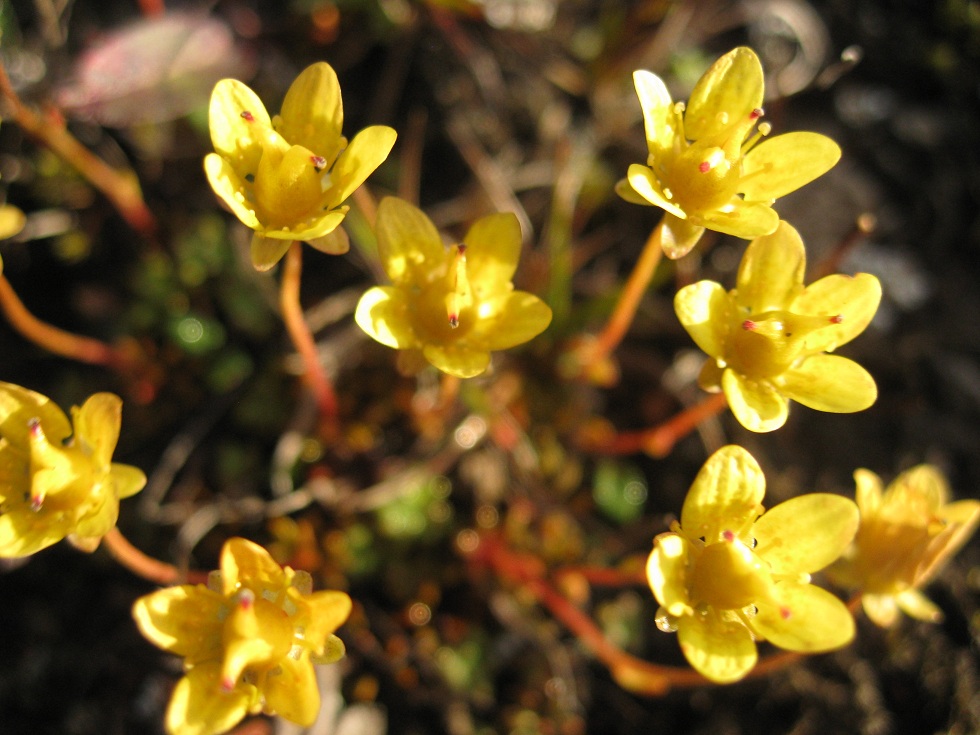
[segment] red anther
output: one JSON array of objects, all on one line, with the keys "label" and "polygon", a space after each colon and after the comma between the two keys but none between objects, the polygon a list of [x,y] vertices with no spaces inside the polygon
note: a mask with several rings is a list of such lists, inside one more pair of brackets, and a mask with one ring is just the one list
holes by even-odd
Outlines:
[{"label": "red anther", "polygon": [[310,159],[313,164],[315,169],[319,171],[326,167],[327,162],[325,158],[321,156],[313,154],[315,155],[311,155]]},{"label": "red anther", "polygon": [[254,121],[254,117],[252,113],[248,111],[241,111],[240,115],[245,121],[250,123]]},{"label": "red anther", "polygon": [[832,316],[829,321],[834,324],[838,324],[842,323],[844,319],[843,315],[837,314],[839,315]]},{"label": "red anther", "polygon": [[254,603],[255,599],[255,594],[247,588],[242,590],[239,596],[238,604],[242,610],[246,611],[250,609]]},{"label": "red anther", "polygon": [[727,542],[733,542],[735,539],[735,534],[730,530],[725,530],[722,535],[723,539]]},{"label": "red anther", "polygon": [[450,314],[448,318],[449,323],[450,327],[456,329],[459,325],[459,319],[457,314]]},{"label": "red anther", "polygon": [[749,320],[745,320],[742,324],[742,328],[747,331],[753,331],[758,327],[755,321]]},{"label": "red anther", "polygon": [[783,620],[788,620],[791,616],[791,609],[787,606],[781,606],[779,611],[780,615]]},{"label": "red anther", "polygon": [[44,436],[43,430],[39,418],[33,418],[28,421],[28,427],[31,435],[35,438],[39,438]]},{"label": "red anther", "polygon": [[230,692],[234,690],[235,686],[235,681],[228,677],[222,679],[221,686],[222,690],[226,692]]},{"label": "red anther", "polygon": [[30,509],[34,512],[39,512],[43,505],[43,497],[39,496],[31,496]]},{"label": "red anther", "polygon": [[460,255],[461,256],[465,254],[467,247],[465,244],[459,244],[457,245],[458,255]]},{"label": "red anther", "polygon": [[749,116],[751,120],[756,120],[764,115],[764,110],[760,108],[756,108],[751,111]]},{"label": "red anther", "polygon": [[711,170],[711,166],[708,161],[704,161],[699,164],[698,169],[701,173],[706,173]]}]

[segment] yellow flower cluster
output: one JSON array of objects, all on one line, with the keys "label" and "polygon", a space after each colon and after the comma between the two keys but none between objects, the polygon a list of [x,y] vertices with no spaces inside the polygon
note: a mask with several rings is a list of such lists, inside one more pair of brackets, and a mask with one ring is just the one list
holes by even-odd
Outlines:
[{"label": "yellow flower cluster", "polygon": [[396,132],[387,126],[371,126],[357,134],[349,144],[342,134],[343,112],[341,93],[336,74],[330,65],[320,61],[304,70],[289,87],[279,115],[271,119],[259,97],[242,82],[232,79],[221,80],[215,87],[210,101],[210,132],[215,151],[204,159],[205,171],[212,188],[242,222],[254,231],[251,250],[253,264],[257,270],[268,270],[280,260],[293,241],[305,241],[324,252],[338,254],[348,251],[348,237],[338,228],[349,209],[341,203],[384,161],[395,142]]},{"label": "yellow flower cluster", "polygon": [[765,491],[765,479],[756,461],[745,449],[735,445],[722,448],[707,459],[684,500],[680,521],[670,532],[657,536],[647,564],[647,580],[661,608],[657,615],[660,629],[677,632],[681,650],[694,669],[717,684],[738,681],[754,667],[757,659],[756,640],[765,640],[785,650],[810,653],[833,650],[849,643],[854,634],[854,622],[845,605],[830,593],[810,584],[810,575],[836,560],[850,544],[858,525],[858,507],[842,496],[815,493],[790,499],[765,512],[761,504]]},{"label": "yellow flower cluster", "polygon": [[780,219],[772,208],[773,200],[799,188],[830,170],[840,158],[840,148],[828,137],[808,131],[781,135],[757,144],[770,131],[770,125],[758,122],[763,115],[764,76],[760,61],[753,50],[740,46],[718,59],[694,87],[687,104],[673,101],[662,79],[646,70],[635,71],[634,82],[644,117],[648,154],[647,165],[631,164],[626,178],[618,183],[617,192],[627,201],[664,208],[662,244],[667,257],[680,258],[693,248],[707,229],[747,239],[773,233]]},{"label": "yellow flower cluster", "polygon": [[239,537],[226,541],[220,556],[220,571],[211,574],[207,585],[184,585],[161,590],[137,599],[132,614],[142,634],[158,647],[183,657],[186,673],[174,689],[166,717],[167,731],[172,735],[215,735],[231,729],[248,713],[277,714],[304,727],[313,724],[321,702],[313,664],[333,663],[344,656],[344,643],[333,632],[348,618],[352,605],[349,595],[336,591],[312,592],[312,579],[308,573],[280,567],[264,548]]},{"label": "yellow flower cluster", "polygon": [[80,407],[72,408],[72,421],[45,396],[13,384],[0,383],[0,557],[19,557],[31,555],[67,537],[77,547],[90,552],[97,547],[102,537],[114,527],[118,516],[119,500],[133,495],[143,488],[147,479],[140,469],[111,461],[120,432],[122,403],[120,397],[107,393],[94,394]]},{"label": "yellow flower cluster", "polygon": [[861,590],[864,611],[871,620],[882,627],[890,627],[897,621],[899,610],[917,619],[934,622],[942,619],[942,611],[919,591],[931,580],[942,566],[970,537],[980,523],[980,500],[970,499],[949,503],[950,491],[945,477],[935,466],[921,465],[900,474],[884,491],[881,479],[869,470],[861,469],[855,472],[856,500],[862,518],[854,543],[842,559],[829,570],[833,579],[843,585]]},{"label": "yellow flower cluster", "polygon": [[798,232],[783,221],[772,234],[755,239],[747,248],[739,268],[735,289],[727,292],[718,282],[702,281],[683,288],[674,296],[677,317],[700,348],[709,355],[698,381],[707,391],[723,390],[731,410],[742,425],[755,432],[769,432],[785,424],[790,398],[816,410],[846,413],[863,410],[873,404],[878,394],[873,378],[861,366],[846,357],[828,354],[862,332],[874,316],[881,298],[881,285],[875,276],[862,273],[855,276],[830,275],[804,288],[805,250]]}]

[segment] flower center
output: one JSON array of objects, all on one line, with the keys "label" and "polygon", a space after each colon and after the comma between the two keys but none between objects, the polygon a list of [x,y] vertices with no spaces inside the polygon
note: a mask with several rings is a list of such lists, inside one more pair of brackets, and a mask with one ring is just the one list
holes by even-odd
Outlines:
[{"label": "flower center", "polygon": [[466,262],[466,246],[462,244],[456,246],[449,256],[445,275],[434,279],[432,283],[424,287],[416,309],[413,315],[413,326],[416,332],[426,343],[445,344],[461,339],[470,330],[476,321],[476,317],[473,312],[474,300],[468,277]]},{"label": "flower center", "polygon": [[744,118],[729,122],[727,113],[719,113],[720,129],[713,135],[687,144],[683,136],[683,105],[679,103],[674,108],[675,121],[682,147],[670,165],[666,167],[665,194],[674,199],[685,212],[692,215],[718,210],[729,204],[736,195],[741,174],[741,158],[769,129],[769,125],[761,125],[758,132],[750,139],[746,140],[763,112],[757,108]]},{"label": "flower center", "polygon": [[810,316],[797,315],[787,311],[774,310],[737,323],[731,328],[729,348],[727,352],[729,366],[750,379],[764,379],[778,375],[788,370],[802,353],[806,337],[814,331],[840,322],[842,317]]},{"label": "flower center", "polygon": [[270,228],[290,228],[298,225],[315,213],[323,197],[323,170],[327,161],[302,146],[289,146],[277,136],[271,136],[263,145],[263,150],[254,179],[253,185],[255,210],[260,222]]},{"label": "flower center", "polygon": [[741,609],[761,600],[769,599],[772,595],[773,580],[767,566],[744,544],[730,531],[725,531],[722,541],[707,545],[694,563],[690,585],[691,600],[696,604],[706,604],[721,610]]}]

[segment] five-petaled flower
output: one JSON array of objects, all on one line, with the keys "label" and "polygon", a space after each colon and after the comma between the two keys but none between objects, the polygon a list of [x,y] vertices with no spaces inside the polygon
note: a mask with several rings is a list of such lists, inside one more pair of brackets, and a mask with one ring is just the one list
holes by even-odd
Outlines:
[{"label": "five-petaled flower", "polygon": [[808,654],[841,648],[853,638],[855,626],[847,607],[829,592],[810,584],[810,575],[831,563],[848,547],[858,525],[857,505],[842,496],[816,493],[795,497],[763,513],[764,477],[755,459],[740,446],[725,446],[710,457],[700,471],[683,504],[680,523],[673,523],[671,532],[658,535],[646,568],[649,585],[661,607],[657,614],[658,628],[677,632],[681,649],[691,666],[708,679],[720,683],[737,682],[753,668],[757,660],[756,639],[765,639],[779,648]]},{"label": "five-petaled flower", "polygon": [[146,477],[139,468],[111,462],[120,431],[122,403],[120,397],[107,393],[98,393],[87,399],[82,406],[72,408],[72,421],[45,396],[13,384],[0,383],[0,557],[20,557],[33,554],[67,537],[78,548],[91,552],[115,525],[119,510],[119,500],[137,493],[146,484]]},{"label": "five-petaled flower", "polygon": [[523,344],[539,334],[551,323],[552,310],[535,295],[513,289],[512,279],[520,256],[521,232],[517,218],[509,212],[485,216],[473,224],[461,243],[446,249],[433,223],[418,208],[391,196],[380,203],[377,215],[378,253],[392,286],[373,287],[363,295],[356,310],[355,321],[372,339],[396,349],[419,349],[428,362],[450,375],[466,378],[481,374],[489,365],[491,352]]},{"label": "five-petaled flower", "polygon": [[846,554],[828,572],[834,581],[861,590],[863,609],[871,620],[882,627],[889,627],[897,621],[899,610],[917,619],[934,622],[943,619],[940,609],[919,591],[931,580],[942,566],[969,538],[980,523],[980,501],[969,499],[948,503],[950,492],[946,479],[938,469],[929,465],[920,465],[902,473],[882,492],[882,480],[869,470],[860,469],[855,472],[856,500],[860,513],[860,525],[853,544]]},{"label": "five-petaled flower", "polygon": [[847,413],[863,410],[873,404],[878,394],[875,382],[865,369],[848,358],[827,354],[860,334],[873,318],[881,298],[881,285],[875,276],[862,273],[853,276],[829,275],[804,288],[805,250],[798,232],[783,221],[774,233],[750,242],[739,267],[736,288],[728,293],[719,283],[705,280],[685,287],[675,295],[675,309],[679,320],[700,348],[709,355],[698,381],[708,391],[723,390],[732,412],[742,425],[755,432],[769,432],[782,426],[787,419],[789,398],[820,411]]},{"label": "five-petaled flower", "polygon": [[371,126],[358,133],[349,144],[341,134],[343,115],[340,87],[334,70],[323,61],[306,68],[289,87],[279,115],[272,119],[255,93],[240,81],[225,78],[215,86],[210,103],[210,130],[215,152],[205,156],[205,170],[212,188],[242,222],[254,231],[251,249],[253,265],[259,270],[268,270],[280,260],[293,241],[305,241],[324,252],[339,254],[348,250],[348,238],[339,226],[349,209],[341,204],[386,158],[395,142],[396,132],[387,126]]},{"label": "five-petaled flower", "polygon": [[661,207],[667,212],[660,226],[661,243],[668,258],[679,258],[695,246],[706,228],[748,239],[774,232],[780,217],[772,209],[773,200],[803,186],[828,171],[840,159],[840,149],[830,138],[813,132],[795,132],[777,136],[755,145],[771,129],[765,122],[752,134],[761,116],[764,84],[763,71],[757,56],[750,48],[738,47],[718,59],[695,85],[687,105],[673,102],[662,79],[648,71],[634,71],[634,82],[643,113],[648,150],[647,165],[631,164],[626,178],[617,183],[617,193],[630,202]]},{"label": "five-petaled flower", "polygon": [[344,656],[344,644],[333,633],[347,618],[353,605],[347,594],[337,591],[312,592],[312,579],[308,573],[280,567],[264,548],[239,537],[226,540],[221,553],[220,570],[211,574],[207,585],[182,585],[161,590],[138,599],[133,606],[133,617],[144,636],[158,647],[183,657],[186,673],[174,689],[165,720],[170,735],[212,735],[232,729],[247,713],[277,714],[304,727],[313,724],[319,710],[320,700],[313,664],[335,662]]}]

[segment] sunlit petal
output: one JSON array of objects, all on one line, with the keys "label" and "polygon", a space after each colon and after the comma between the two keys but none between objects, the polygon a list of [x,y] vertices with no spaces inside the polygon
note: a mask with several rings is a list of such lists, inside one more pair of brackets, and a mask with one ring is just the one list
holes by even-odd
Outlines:
[{"label": "sunlit petal", "polygon": [[702,466],[684,501],[681,514],[681,526],[687,536],[704,538],[706,543],[712,543],[720,539],[726,529],[737,533],[748,527],[762,511],[761,502],[765,492],[765,479],[757,462],[745,449],[736,445],[730,445],[717,450]]},{"label": "sunlit petal", "polygon": [[455,344],[447,345],[425,344],[423,348],[423,356],[434,366],[445,373],[462,378],[474,377],[484,372],[490,364],[490,351]]},{"label": "sunlit petal", "polygon": [[168,733],[172,735],[215,735],[226,732],[236,725],[248,712],[254,687],[241,686],[229,691],[221,690],[220,669],[216,664],[202,664],[193,668],[178,682],[173,691],[165,720]]},{"label": "sunlit petal", "polygon": [[228,161],[230,168],[241,176],[256,170],[262,150],[259,140],[271,127],[271,121],[264,105],[255,93],[245,83],[232,79],[224,79],[216,84],[210,100],[209,115],[209,127],[213,146],[218,156]]},{"label": "sunlit petal", "polygon": [[659,181],[650,168],[639,164],[632,164],[628,170],[627,178],[632,189],[649,203],[662,208],[677,217],[683,219],[687,217],[685,212],[667,198]]},{"label": "sunlit petal", "polygon": [[312,725],[320,709],[320,696],[313,665],[304,651],[297,660],[287,656],[280,660],[275,673],[269,675],[262,690],[266,701],[265,711],[270,714],[277,714],[285,719],[305,727]]},{"label": "sunlit petal", "polygon": [[750,632],[744,625],[736,621],[723,620],[718,613],[710,612],[703,615],[683,616],[678,623],[678,642],[685,657],[693,668],[711,681],[721,684],[731,683],[742,679],[756,664],[758,653]]},{"label": "sunlit petal", "polygon": [[[786,309],[803,290],[803,282],[806,264],[804,243],[795,228],[781,220],[776,230],[770,234],[756,238],[748,245],[739,267],[736,284],[736,302],[746,317],[774,310]],[[795,313],[808,314],[813,312],[803,308]]]},{"label": "sunlit petal", "polygon": [[764,77],[761,64],[755,52],[746,47],[738,47],[718,59],[700,79],[690,95],[685,116],[685,135],[692,140],[721,137],[730,124],[748,117],[754,109],[761,108],[763,99]]},{"label": "sunlit petal", "polygon": [[839,322],[818,330],[807,336],[805,350],[813,352],[831,351],[848,342],[864,331],[876,313],[882,297],[881,284],[875,276],[863,272],[852,277],[840,274],[825,277],[808,286],[792,303],[791,310],[803,314],[816,314],[839,317]]},{"label": "sunlit petal", "polygon": [[421,344],[414,331],[411,321],[411,303],[407,295],[403,290],[393,287],[374,287],[366,292],[360,299],[355,314],[355,320],[359,327],[371,337],[382,344],[397,349],[421,348]]},{"label": "sunlit petal", "polygon": [[788,401],[767,381],[755,381],[746,379],[731,369],[726,369],[722,377],[722,385],[730,410],[742,426],[752,431],[762,433],[773,431],[784,425],[788,416]]},{"label": "sunlit petal", "polygon": [[748,621],[753,631],[781,649],[806,653],[825,652],[843,647],[853,640],[855,632],[854,619],[844,603],[832,594],[814,585],[784,581],[776,584],[776,600],[761,600],[757,602],[758,613]]},{"label": "sunlit petal", "polygon": [[709,211],[701,214],[701,224],[710,229],[744,239],[750,239],[772,233],[779,224],[779,216],[768,204],[755,202],[747,202],[737,199],[730,204],[730,209]]},{"label": "sunlit petal", "polygon": [[655,540],[655,546],[648,558],[646,569],[647,580],[656,599],[671,615],[679,616],[693,613],[687,589],[687,572],[690,542],[679,534],[668,533],[659,535]]},{"label": "sunlit petal", "polygon": [[385,126],[371,126],[359,132],[340,155],[330,173],[332,184],[324,196],[325,202],[331,209],[341,203],[363,183],[387,157],[395,143],[396,133],[392,128]]},{"label": "sunlit petal", "polygon": [[841,156],[840,147],[828,137],[812,132],[791,132],[767,139],[744,155],[739,190],[748,201],[770,201],[796,190],[827,172],[837,163]]},{"label": "sunlit petal", "polygon": [[840,413],[849,413],[863,410],[873,405],[877,397],[877,388],[874,380],[865,369],[850,359],[834,355],[819,354],[806,359],[798,366],[792,368],[774,379],[784,396],[816,410]]},{"label": "sunlit petal", "polygon": [[446,250],[434,225],[422,211],[405,201],[395,197],[388,197],[379,202],[376,226],[379,256],[387,275],[395,285],[409,287],[423,284],[440,274],[433,271],[433,264],[444,262]]},{"label": "sunlit petal", "polygon": [[318,62],[306,68],[292,83],[283,102],[277,127],[281,135],[292,144],[303,146],[326,160],[327,166],[333,163],[345,141],[342,137],[343,112],[340,88],[336,73],[330,65],[324,62]]},{"label": "sunlit petal", "polygon": [[246,203],[243,182],[227,160],[213,153],[206,156],[204,162],[205,173],[213,190],[224,202],[238,219],[247,227],[255,230],[261,226],[256,215],[253,207]]},{"label": "sunlit petal", "polygon": [[724,355],[730,317],[731,302],[728,294],[720,284],[710,281],[701,281],[687,286],[676,293],[674,300],[674,308],[680,322],[700,349],[713,358]]},{"label": "sunlit petal", "polygon": [[773,573],[791,575],[816,572],[836,560],[850,544],[858,527],[859,515],[856,503],[842,496],[823,493],[811,493],[787,500],[766,512],[752,527],[752,534],[757,542],[755,553],[769,564]]},{"label": "sunlit petal", "polygon": [[467,247],[466,258],[470,283],[476,297],[481,299],[508,289],[515,273],[520,256],[522,238],[520,225],[516,216],[511,213],[499,213],[482,217],[470,228],[463,241]]},{"label": "sunlit petal", "polygon": [[647,70],[638,70],[633,72],[633,81],[643,115],[645,131],[649,153],[658,158],[663,151],[672,148],[674,134],[673,117],[671,96],[661,78]]}]

